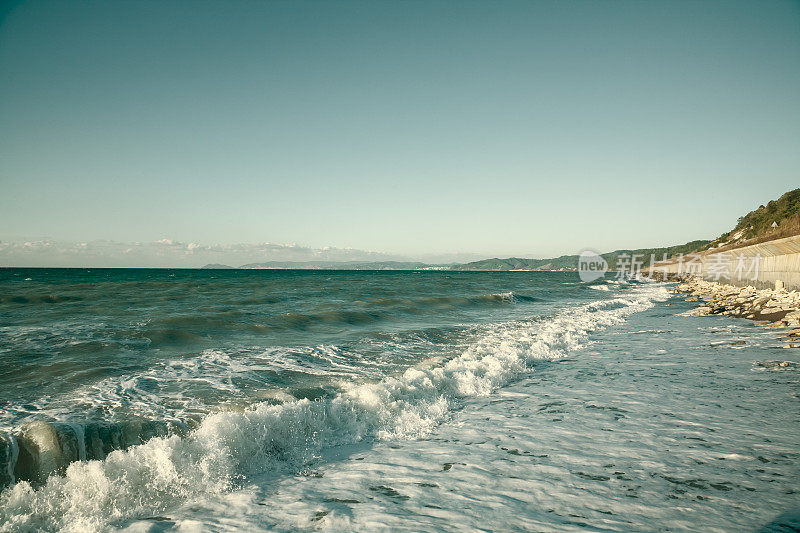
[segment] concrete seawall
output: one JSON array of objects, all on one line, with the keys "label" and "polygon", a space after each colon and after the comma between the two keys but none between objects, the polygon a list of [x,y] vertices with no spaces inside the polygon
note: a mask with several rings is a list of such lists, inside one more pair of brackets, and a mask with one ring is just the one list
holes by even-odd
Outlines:
[{"label": "concrete seawall", "polygon": [[685,256],[682,261],[656,264],[655,270],[678,274],[696,274],[707,280],[741,286],[753,286],[758,289],[775,288],[776,281],[781,281],[787,290],[800,290],[800,235],[799,235],[725,251],[706,253],[695,256]]}]

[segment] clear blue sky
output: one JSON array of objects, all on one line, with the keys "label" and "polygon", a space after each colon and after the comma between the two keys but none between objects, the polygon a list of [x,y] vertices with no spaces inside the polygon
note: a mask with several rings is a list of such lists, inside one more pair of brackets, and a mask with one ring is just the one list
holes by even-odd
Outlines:
[{"label": "clear blue sky", "polygon": [[560,2],[232,2],[5,2],[0,14],[0,240],[153,241],[163,238],[202,243],[295,242],[309,247],[337,246],[410,255],[451,252],[538,257],[595,249],[674,244],[697,238],[712,238],[731,228],[742,214],[800,184],[800,3],[787,1],[600,1]]}]

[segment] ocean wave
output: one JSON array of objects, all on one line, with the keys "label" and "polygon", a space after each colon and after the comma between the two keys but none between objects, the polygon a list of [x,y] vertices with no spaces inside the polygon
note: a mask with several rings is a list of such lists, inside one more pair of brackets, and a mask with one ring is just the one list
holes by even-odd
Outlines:
[{"label": "ocean wave", "polygon": [[[335,344],[235,347],[217,348],[179,354],[165,360],[155,360],[137,372],[109,375],[99,368],[97,381],[91,381],[57,395],[47,395],[28,400],[22,399],[5,403],[0,410],[0,435],[12,433],[27,422],[42,420],[50,422],[87,420],[115,422],[136,418],[151,420],[166,420],[189,423],[214,410],[232,405],[246,406],[263,399],[274,402],[277,397],[295,399],[309,397],[305,391],[322,386],[329,390],[340,381],[377,380],[402,370],[436,354],[449,355],[462,351],[487,325],[462,325],[450,327],[430,327],[417,330],[374,332],[353,342]],[[76,359],[39,365],[38,369],[46,368],[54,375],[92,372],[83,359]],[[85,343],[76,343],[75,348],[85,353]]]},{"label": "ocean wave", "polygon": [[84,297],[76,296],[52,294],[9,294],[7,295],[0,295],[0,303],[26,305],[49,304],[69,303],[83,301]]},{"label": "ocean wave", "polygon": [[539,300],[534,297],[516,293],[512,291],[507,292],[492,294],[487,296],[481,297],[491,300],[503,302],[534,302]]},{"label": "ocean wave", "polygon": [[405,298],[389,297],[350,301],[344,306],[328,309],[295,310],[274,315],[268,314],[249,317],[241,312],[216,313],[205,315],[177,316],[150,321],[143,330],[130,332],[130,337],[146,339],[151,346],[191,345],[202,341],[204,336],[212,336],[220,332],[243,331],[254,333],[267,333],[271,331],[305,331],[320,327],[339,326],[362,326],[393,319],[400,315],[418,315],[435,312],[537,301],[535,297],[509,292],[462,297],[446,296],[423,296],[415,298]]},{"label": "ocean wave", "polygon": [[537,301],[532,297],[518,294],[512,291],[469,296],[422,296],[415,298],[402,298],[390,297],[368,300],[367,304],[401,311],[413,312],[417,310],[468,307],[510,303],[517,301]]},{"label": "ocean wave", "polygon": [[68,464],[95,459],[103,459],[116,450],[123,450],[146,442],[155,437],[162,437],[170,434],[183,435],[188,433],[189,427],[171,421],[151,420],[139,420],[115,423],[107,422],[94,422],[82,424],[63,422],[47,422],[39,420],[22,425],[22,430],[15,434],[0,435],[0,464],[5,466],[0,472],[0,484],[6,485],[24,481],[36,484],[44,482],[52,474],[63,474]]},{"label": "ocean wave", "polygon": [[258,399],[277,393],[278,384],[292,383],[292,388],[279,387],[294,400],[307,396],[304,390],[321,386],[334,379],[354,379],[360,376],[378,377],[385,366],[381,360],[372,361],[357,358],[353,353],[333,345],[295,347],[245,348],[231,350],[208,349],[196,354],[155,362],[149,369],[133,374],[109,377],[82,386],[58,398],[43,398],[30,402],[7,403],[0,412],[0,435],[13,433],[16,427],[37,420],[57,422],[74,418],[74,412],[109,423],[117,423],[132,418],[144,420],[160,420],[181,425],[192,424],[216,407],[232,404],[241,405],[254,397]]},{"label": "ocean wave", "polygon": [[[34,529],[76,531],[105,529],[121,520],[154,515],[204,493],[218,493],[231,490],[251,476],[262,473],[296,471],[329,447],[377,439],[413,438],[425,435],[446,419],[467,398],[486,395],[528,372],[536,361],[555,360],[588,343],[590,333],[624,321],[628,315],[651,307],[654,301],[666,299],[668,295],[662,286],[650,285],[633,288],[620,296],[567,309],[548,319],[521,321],[495,325],[459,356],[446,361],[436,360],[409,368],[398,376],[371,383],[345,383],[341,392],[333,396],[279,403],[262,402],[244,409],[219,412],[206,416],[195,429],[183,436],[155,436],[143,444],[110,452],[104,460],[71,462],[61,474],[50,475],[40,487],[23,480],[0,493],[0,530],[10,531]],[[76,455],[59,440],[58,427],[39,426],[41,447],[49,454],[37,464],[65,465],[65,454]],[[14,454],[5,453],[8,467]]]},{"label": "ocean wave", "polygon": [[429,296],[414,298],[403,298],[389,297],[351,302],[355,307],[313,312],[291,312],[271,317],[264,317],[261,324],[257,326],[266,329],[283,329],[303,331],[319,326],[351,326],[366,325],[392,319],[400,315],[420,315],[425,313],[490,306],[514,304],[520,302],[535,302],[536,298],[510,292],[460,297],[448,296]]},{"label": "ocean wave", "polygon": [[[27,355],[35,354],[43,360],[57,356],[64,356],[82,363],[83,356],[106,355],[110,358],[122,351],[137,350],[197,351],[220,344],[219,340],[236,336],[273,336],[296,332],[329,332],[351,327],[369,327],[376,324],[449,312],[457,313],[468,310],[488,308],[505,308],[537,301],[533,296],[508,291],[489,294],[475,294],[463,296],[433,295],[420,295],[408,297],[390,296],[360,300],[344,300],[311,305],[303,304],[253,309],[224,304],[210,297],[205,306],[158,315],[143,321],[118,321],[115,317],[103,315],[98,309],[103,302],[77,304],[88,317],[100,312],[101,321],[76,320],[74,315],[50,309],[51,315],[38,326],[0,326],[0,350],[17,348],[23,344],[29,346]],[[51,298],[46,295],[26,295],[26,301]],[[63,296],[64,301],[83,298]]]}]

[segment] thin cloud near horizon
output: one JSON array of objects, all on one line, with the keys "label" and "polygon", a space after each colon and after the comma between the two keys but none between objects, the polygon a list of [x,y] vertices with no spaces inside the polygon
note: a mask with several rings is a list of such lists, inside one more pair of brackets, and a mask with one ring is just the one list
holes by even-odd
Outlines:
[{"label": "thin cloud near horizon", "polygon": [[462,262],[483,258],[484,254],[470,253],[447,253],[432,255],[410,256],[345,247],[341,248],[327,246],[316,248],[292,243],[288,244],[270,243],[205,244],[164,238],[150,242],[127,242],[107,240],[97,240],[82,242],[71,242],[46,239],[19,241],[0,241],[0,266],[5,267],[181,267],[194,268],[214,263],[232,266],[262,262],[288,262],[415,261],[430,263]]}]

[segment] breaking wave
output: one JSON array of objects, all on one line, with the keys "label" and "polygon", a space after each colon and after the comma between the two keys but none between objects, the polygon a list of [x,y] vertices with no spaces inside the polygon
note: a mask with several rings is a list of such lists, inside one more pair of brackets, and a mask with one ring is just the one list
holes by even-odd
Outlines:
[{"label": "breaking wave", "polygon": [[[233,490],[253,475],[296,471],[320,455],[322,449],[376,439],[399,439],[423,436],[445,420],[467,398],[489,395],[498,388],[526,374],[538,360],[556,360],[587,344],[589,333],[624,321],[628,315],[652,307],[654,301],[667,299],[667,291],[660,285],[644,284],[625,291],[625,295],[567,309],[551,317],[493,325],[461,355],[446,361],[435,359],[408,369],[399,375],[370,383],[343,384],[342,392],[326,397],[288,401],[284,403],[262,402],[243,409],[218,412],[204,417],[194,429],[171,432],[155,423],[136,434],[126,427],[113,429],[35,422],[10,440],[2,450],[0,470],[13,482],[23,463],[32,470],[29,481],[20,481],[0,493],[0,530],[9,531],[38,529],[71,531],[102,530],[129,518],[152,516],[203,494]],[[104,445],[104,436],[112,440],[116,434],[120,449]],[[84,460],[102,452],[104,460]]]}]

